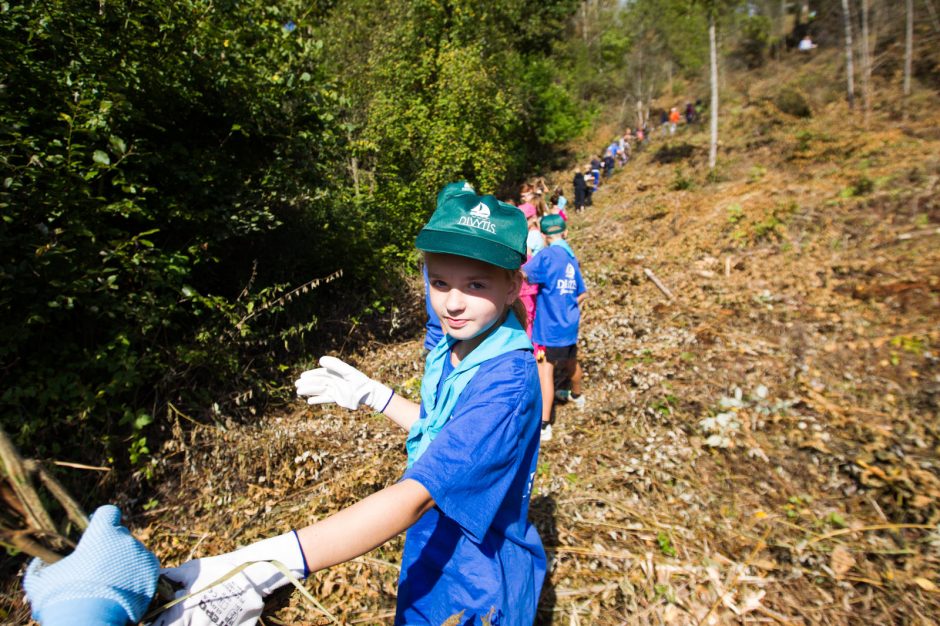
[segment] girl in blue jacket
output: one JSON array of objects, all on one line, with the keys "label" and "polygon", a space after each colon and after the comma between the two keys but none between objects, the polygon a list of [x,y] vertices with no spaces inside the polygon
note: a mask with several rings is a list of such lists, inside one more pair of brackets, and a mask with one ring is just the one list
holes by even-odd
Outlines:
[{"label": "girl in blue jacket", "polygon": [[[183,585],[180,594],[198,591],[243,563],[277,560],[300,576],[355,558],[407,530],[398,591],[396,624],[439,624],[462,612],[461,624],[519,625],[533,623],[545,571],[545,556],[538,533],[527,517],[538,452],[541,397],[532,345],[514,310],[521,281],[520,266],[526,257],[526,221],[521,211],[490,196],[480,196],[465,182],[448,185],[439,193],[436,211],[415,242],[425,254],[431,305],[446,335],[428,354],[418,405],[338,359],[323,356],[318,369],[305,372],[295,384],[299,394],[311,404],[334,403],[351,410],[364,406],[383,413],[406,432],[407,467],[400,481],[319,522],[223,555],[195,560],[162,573]],[[169,609],[154,623],[162,626],[189,624],[254,624],[263,607],[262,597],[289,581],[271,564],[262,562],[250,565],[235,576]]]}]

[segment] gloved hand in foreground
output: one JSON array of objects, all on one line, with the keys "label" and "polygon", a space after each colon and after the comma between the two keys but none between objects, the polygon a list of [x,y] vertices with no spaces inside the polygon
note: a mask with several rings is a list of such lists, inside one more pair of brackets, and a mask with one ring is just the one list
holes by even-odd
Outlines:
[{"label": "gloved hand in foreground", "polygon": [[156,591],[159,565],[158,559],[121,524],[121,511],[113,505],[104,505],[97,509],[74,551],[59,562],[49,565],[37,558],[30,563],[22,583],[32,608],[32,617],[45,626],[73,625],[78,624],[96,626],[122,626],[129,621],[135,623],[141,619]]},{"label": "gloved hand in foreground", "polygon": [[392,389],[368,377],[357,369],[334,357],[324,356],[319,360],[320,368],[304,372],[295,383],[298,396],[307,397],[308,404],[319,404],[332,402],[351,410],[355,410],[361,405],[366,405],[378,412],[384,411],[393,395]]},{"label": "gloved hand in foreground", "polygon": [[289,579],[271,563],[263,562],[250,565],[227,580],[202,591],[240,566],[255,561],[279,561],[298,578],[303,579],[308,575],[306,564],[296,533],[292,531],[279,536],[260,541],[230,553],[190,561],[176,568],[162,570],[163,576],[184,586],[176,594],[177,599],[197,591],[195,596],[171,607],[157,617],[151,626],[250,626],[255,625],[263,609],[263,598],[279,588],[289,583]]}]

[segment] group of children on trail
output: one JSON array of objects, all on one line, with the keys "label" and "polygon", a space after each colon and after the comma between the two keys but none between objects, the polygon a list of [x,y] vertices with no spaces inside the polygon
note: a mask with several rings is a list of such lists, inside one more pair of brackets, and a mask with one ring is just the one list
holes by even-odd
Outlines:
[{"label": "group of children on trail", "polygon": [[[428,346],[419,404],[411,401],[339,359],[327,356],[295,382],[297,393],[310,404],[333,403],[351,411],[363,406],[385,415],[406,433],[407,465],[401,480],[326,518],[226,554],[192,560],[174,568],[159,571],[157,559],[120,524],[120,511],[110,505],[98,508],[74,552],[56,564],[32,561],[23,580],[34,618],[46,626],[69,624],[116,625],[141,621],[156,590],[158,574],[178,585],[176,605],[165,606],[152,623],[160,626],[256,624],[267,595],[295,579],[360,556],[407,530],[400,569],[395,624],[490,624],[497,626],[533,623],[546,570],[545,550],[528,514],[542,432],[547,428],[553,397],[551,378],[555,367],[569,369],[570,397],[579,400],[580,369],[576,362],[579,307],[586,291],[577,260],[565,239],[566,221],[560,192],[549,210],[534,187],[527,190],[519,207],[477,193],[467,182],[447,184],[438,195],[435,211],[415,241],[424,256],[428,306],[443,335]],[[526,283],[528,306],[518,297]]]},{"label": "group of children on trail", "polygon": [[603,179],[608,179],[617,167],[623,167],[628,164],[632,156],[635,144],[639,150],[648,139],[648,132],[644,125],[634,130],[628,127],[622,136],[617,137],[607,146],[602,154],[592,157],[590,162],[582,168],[576,168],[573,182],[575,210],[580,213],[585,207],[592,205],[592,196],[599,188]]},{"label": "group of children on trail", "polygon": [[660,125],[664,135],[667,131],[669,135],[674,135],[681,120],[684,118],[687,125],[690,125],[698,121],[698,113],[697,109],[701,106],[698,102],[695,104],[687,101],[683,113],[680,112],[678,107],[671,107],[668,112],[663,110],[660,116]]}]

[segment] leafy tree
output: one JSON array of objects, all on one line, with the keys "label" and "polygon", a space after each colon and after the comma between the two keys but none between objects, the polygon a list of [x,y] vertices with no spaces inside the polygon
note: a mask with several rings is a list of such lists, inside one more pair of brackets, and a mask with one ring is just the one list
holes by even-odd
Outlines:
[{"label": "leafy tree", "polygon": [[351,150],[364,208],[375,239],[387,242],[390,254],[411,255],[413,237],[431,209],[434,191],[443,183],[463,176],[489,192],[530,171],[548,154],[547,146],[570,139],[583,129],[586,117],[579,109],[547,59],[554,40],[564,36],[566,19],[576,4],[570,0],[557,0],[533,6],[517,0],[481,4],[473,2],[411,2],[350,0],[340,3],[318,30],[326,43],[335,80],[349,100],[341,115],[349,130]]},{"label": "leafy tree", "polygon": [[[235,381],[244,390],[261,383],[244,369],[245,359],[274,356],[269,346],[285,329],[239,322],[275,299],[279,281],[296,279],[301,263],[309,274],[334,269],[329,250],[338,246],[322,229],[288,254],[271,247],[276,242],[299,243],[298,229],[330,220],[333,209],[325,200],[332,178],[328,164],[343,143],[329,116],[336,97],[325,82],[318,57],[319,42],[299,30],[284,29],[291,14],[255,1],[219,7],[185,0],[169,0],[145,8],[135,2],[3,4],[0,31],[2,174],[0,240],[1,365],[5,383],[0,402],[5,427],[42,452],[118,456],[138,461],[146,451],[145,429],[166,400],[207,405]],[[251,275],[253,258],[257,269],[252,287],[238,297]]]},{"label": "leafy tree", "polygon": [[143,464],[154,422],[170,403],[188,409],[221,405],[223,412],[239,397],[266,398],[280,364],[316,324],[317,303],[294,285],[343,269],[345,306],[353,307],[381,287],[377,266],[392,274],[411,259],[413,238],[442,182],[464,177],[491,191],[526,173],[550,152],[547,148],[578,133],[586,120],[548,58],[577,4],[572,0],[553,0],[534,7],[520,0],[489,3],[341,0],[331,3],[179,0],[47,3],[31,0],[0,5],[0,139],[3,145],[0,238],[0,364],[6,385],[0,395],[0,420],[30,452]]}]

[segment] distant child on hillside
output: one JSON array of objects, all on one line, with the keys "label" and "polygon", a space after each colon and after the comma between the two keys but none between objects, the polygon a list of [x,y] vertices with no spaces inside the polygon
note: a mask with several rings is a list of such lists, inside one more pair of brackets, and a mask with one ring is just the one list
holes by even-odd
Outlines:
[{"label": "distant child on hillside", "polygon": [[520,203],[517,208],[522,211],[527,220],[530,215],[535,215],[540,219],[542,214],[538,214],[538,208],[535,203],[536,197],[533,186],[525,182],[520,189]]},{"label": "distant child on hillside", "polygon": [[624,133],[621,143],[622,145],[622,149],[621,153],[624,167],[629,161],[631,157],[632,149],[632,135],[629,129]]},{"label": "distant child on hillside", "polygon": [[590,171],[592,178],[592,193],[597,191],[600,185],[601,171],[602,165],[600,159],[597,157],[593,157],[590,164]]},{"label": "distant child on hillside", "polygon": [[568,202],[567,198],[563,194],[563,190],[561,186],[556,186],[553,192],[551,199],[551,204],[556,207],[560,212],[564,212],[567,206]]},{"label": "distant child on hillside", "polygon": [[[526,255],[526,261],[544,247],[544,240],[539,230],[540,217],[537,213],[537,206],[527,202],[517,207],[522,210],[527,222]],[[524,306],[526,315],[525,326],[527,336],[531,338],[533,322],[536,312],[538,286],[531,284],[523,279],[520,286],[519,299]]]},{"label": "distant child on hillside", "polygon": [[533,200],[536,207],[537,216],[541,219],[545,215],[549,213],[549,206],[546,198],[548,191],[547,187],[543,179],[539,178],[532,186],[534,195]]},{"label": "distant child on hillside", "polygon": [[608,179],[612,174],[614,170],[615,166],[615,159],[614,154],[609,149],[603,159],[603,174],[605,179]]},{"label": "distant child on hillside", "polygon": [[560,188],[556,188],[551,197],[548,204],[548,214],[560,215],[566,221],[569,219],[563,207],[568,201],[561,195]]},{"label": "distant child on hillside", "polygon": [[566,223],[558,216],[549,215],[542,219],[541,227],[547,246],[524,265],[522,269],[527,281],[539,286],[536,317],[532,336],[533,342],[544,349],[544,353],[539,355],[539,376],[542,394],[542,440],[550,440],[552,436],[551,421],[552,407],[555,396],[555,375],[563,382],[570,382],[570,393],[562,394],[566,400],[570,398],[579,408],[583,408],[585,401],[581,388],[582,372],[577,359],[577,343],[580,320],[580,305],[587,296],[578,261],[565,239]]},{"label": "distant child on hillside", "polygon": [[671,107],[669,114],[669,129],[670,135],[674,134],[680,121],[681,117],[677,107]]},{"label": "distant child on hillside", "polygon": [[297,393],[311,404],[335,403],[350,411],[362,406],[384,414],[407,433],[408,465],[401,480],[314,524],[223,555],[199,559],[163,573],[183,585],[179,595],[195,592],[240,566],[248,566],[224,582],[169,609],[154,622],[159,626],[253,623],[263,609],[263,597],[290,581],[272,564],[258,560],[278,560],[298,577],[360,556],[407,530],[400,568],[395,624],[428,624],[461,623],[533,624],[547,561],[538,533],[527,517],[538,454],[541,401],[537,368],[531,342],[519,322],[516,305],[525,253],[526,221],[521,211],[490,196],[478,196],[467,183],[453,183],[439,193],[436,210],[418,236],[415,245],[424,252],[430,287],[430,301],[446,335],[427,357],[418,405],[335,357],[322,357],[318,369],[304,372],[296,383]]},{"label": "distant child on hillside", "polygon": [[586,205],[587,187],[587,183],[581,169],[580,168],[575,170],[573,181],[575,211],[578,213],[582,212]]}]

